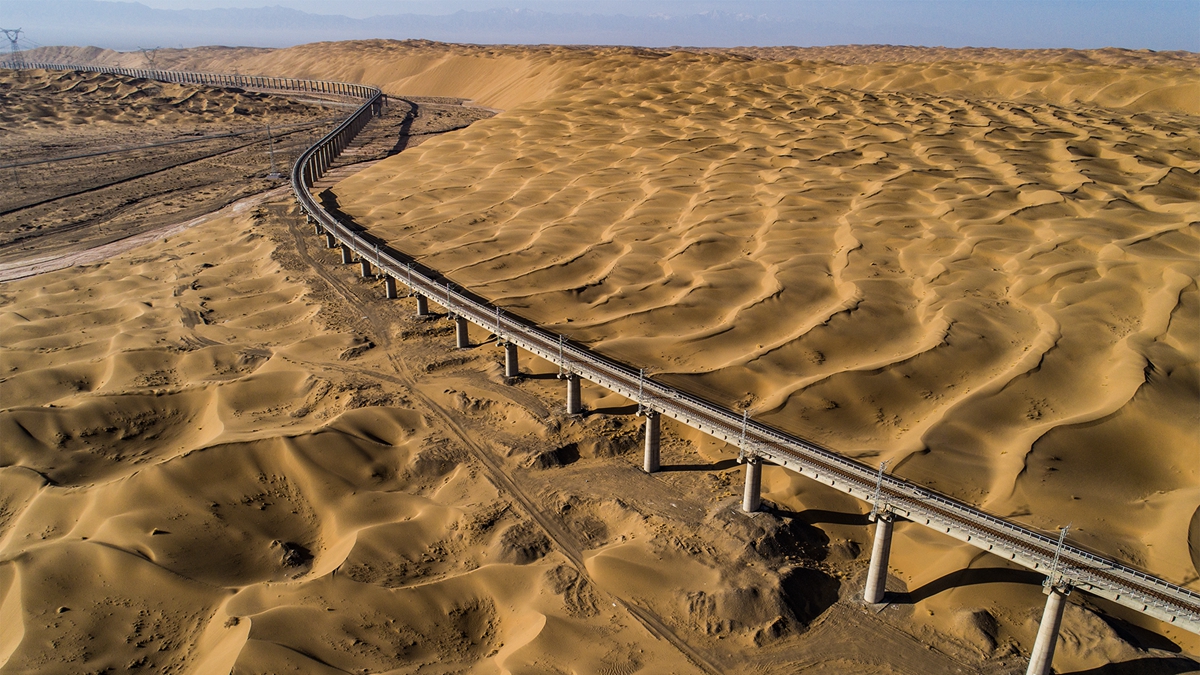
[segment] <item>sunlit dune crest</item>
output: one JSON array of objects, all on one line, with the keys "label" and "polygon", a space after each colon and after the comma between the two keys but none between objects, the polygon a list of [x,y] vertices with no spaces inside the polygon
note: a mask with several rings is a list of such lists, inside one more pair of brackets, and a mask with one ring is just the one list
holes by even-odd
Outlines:
[{"label": "sunlit dune crest", "polygon": [[[882,46],[712,50],[485,46],[372,41],[267,49],[158,50],[161,67],[332,79],[379,85],[392,97],[390,123],[422,138],[375,138],[345,152],[319,197],[395,247],[498,305],[712,400],[968,502],[1048,531],[1071,522],[1070,540],[1200,591],[1200,72],[1196,54],[1114,50],[953,50]],[[489,331],[472,326],[469,349],[455,350],[445,315],[415,318],[411,298],[384,300],[384,282],[342,262],[289,198],[264,197],[170,230],[171,236],[112,257],[0,285],[0,666],[14,672],[480,672],[681,673],[720,672],[1022,673],[1044,603],[1041,571],[1028,570],[912,522],[896,524],[887,607],[862,607],[862,584],[872,539],[864,503],[776,466],[763,469],[764,514],[742,514],[736,449],[669,420],[663,427],[663,472],[643,474],[636,404],[586,383],[583,416],[565,415],[556,366],[521,352],[522,379],[506,381]],[[216,123],[250,100],[256,115],[281,113],[279,99],[225,89],[196,95],[147,81],[110,87],[102,77],[30,72],[61,107],[23,102],[0,109],[3,126],[32,134],[98,120],[107,140],[132,124]],[[1055,668],[1060,672],[1188,671],[1200,650],[1200,636],[1078,593],[1068,603]],[[29,59],[144,66],[142,54],[46,47]],[[366,167],[393,145],[405,151]]]},{"label": "sunlit dune crest", "polygon": [[[1032,513],[1025,519],[1046,529],[1073,521],[1084,544],[1137,561],[1180,583],[1196,581],[1185,530],[1197,498],[1197,303],[1200,146],[1190,115],[921,93],[933,76],[906,90],[865,92],[815,85],[770,85],[771,76],[731,82],[729,70],[753,68],[707,56],[685,55],[654,60],[630,55],[627,70],[605,77],[608,64],[581,69],[578,88],[511,108],[505,114],[349,178],[335,188],[342,209],[380,236],[503,306],[727,405],[748,406],[759,418],[863,458],[891,459],[897,473],[1001,513]],[[1037,68],[1070,70],[1053,64],[1008,71],[1016,82]],[[1119,520],[1096,504],[1123,505]],[[704,62],[713,75],[695,80]]]}]

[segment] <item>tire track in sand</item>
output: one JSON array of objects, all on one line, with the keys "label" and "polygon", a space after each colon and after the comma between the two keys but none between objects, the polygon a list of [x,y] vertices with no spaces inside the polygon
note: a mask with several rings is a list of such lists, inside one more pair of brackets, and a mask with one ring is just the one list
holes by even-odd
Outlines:
[{"label": "tire track in sand", "polygon": [[[270,205],[269,209],[288,223],[288,228],[295,240],[297,254],[322,279],[367,321],[375,341],[387,356],[397,377],[422,404],[442,422],[485,468],[493,483],[507,491],[570,561],[580,575],[597,589],[601,589],[591,578],[585,564],[581,547],[560,523],[537,506],[534,500],[504,470],[500,462],[485,445],[475,441],[453,412],[440,405],[422,392],[408,363],[393,349],[385,319],[350,287],[331,273],[308,252],[307,243],[294,218],[283,205]],[[608,594],[654,636],[670,643],[705,673],[716,674],[723,672],[680,637],[653,612],[621,597]]]}]

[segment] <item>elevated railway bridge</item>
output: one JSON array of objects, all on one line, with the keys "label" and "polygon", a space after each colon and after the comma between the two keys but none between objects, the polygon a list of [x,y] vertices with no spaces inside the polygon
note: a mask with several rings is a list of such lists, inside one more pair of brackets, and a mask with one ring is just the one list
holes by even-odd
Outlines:
[{"label": "elevated railway bridge", "polygon": [[467,328],[471,322],[491,332],[505,349],[505,373],[511,378],[517,376],[519,348],[559,366],[566,387],[568,413],[580,413],[580,379],[586,379],[636,402],[645,422],[644,470],[654,473],[659,467],[660,418],[664,415],[738,447],[740,461],[746,465],[743,510],[758,510],[762,464],[768,461],[869,503],[875,526],[874,545],[863,597],[868,604],[882,602],[894,519],[905,518],[1047,576],[1044,584],[1047,600],[1027,672],[1031,675],[1049,674],[1066,596],[1073,591],[1086,592],[1200,635],[1200,594],[1065,541],[1065,530],[1056,536],[1013,522],[841,455],[829,449],[761,423],[735,411],[648,378],[640,370],[604,356],[502,310],[362,230],[342,222],[323,208],[311,189],[363,127],[382,110],[387,98],[379,88],[358,84],[303,79],[74,65],[25,63],[22,67],[101,72],[172,82],[347,97],[360,103],[351,115],[301,155],[291,168],[290,179],[297,201],[317,234],[325,236],[328,247],[340,247],[344,263],[360,262],[363,275],[383,274],[388,298],[398,297],[398,284],[416,296],[418,313],[427,313],[429,300],[442,305],[456,325],[457,346],[468,347]]}]

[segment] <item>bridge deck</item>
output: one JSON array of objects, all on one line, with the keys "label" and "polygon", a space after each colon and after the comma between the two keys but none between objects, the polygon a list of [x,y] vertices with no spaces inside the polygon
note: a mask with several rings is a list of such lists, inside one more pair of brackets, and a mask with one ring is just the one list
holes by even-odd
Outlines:
[{"label": "bridge deck", "polygon": [[[484,299],[454,287],[437,272],[416,264],[412,259],[363,231],[345,225],[321,207],[311,191],[337,156],[378,110],[384,96],[378,88],[348,83],[254,76],[161,71],[54,64],[27,64],[32,67],[102,71],[166,81],[244,87],[277,91],[335,94],[363,101],[343,123],[302,154],[290,172],[293,189],[303,210],[343,244],[393,278],[457,314],[532,353],[652,409],[774,463],[866,501],[874,500],[877,476],[875,469],[818,445],[751,420],[745,423],[736,412],[649,379],[641,379],[637,370],[579,346],[522,319],[508,315]],[[1056,557],[1057,538],[991,514],[918,485],[890,476],[883,476],[879,499],[894,513],[1032,569],[1049,573]],[[1069,544],[1062,551],[1056,571],[1070,585],[1190,631],[1200,634],[1200,594]]]}]

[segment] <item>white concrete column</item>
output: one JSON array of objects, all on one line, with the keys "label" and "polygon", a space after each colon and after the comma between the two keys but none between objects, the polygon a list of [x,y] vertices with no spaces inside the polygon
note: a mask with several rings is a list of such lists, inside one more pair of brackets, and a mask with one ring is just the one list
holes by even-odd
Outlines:
[{"label": "white concrete column", "polygon": [[573,415],[582,413],[580,377],[573,373],[568,373],[565,378],[567,383],[567,413]]},{"label": "white concrete column", "polygon": [[746,466],[745,484],[742,508],[745,512],[750,513],[757,511],[761,504],[761,473],[762,467],[761,458],[754,456],[747,456],[744,461]]},{"label": "white concrete column", "polygon": [[873,604],[880,603],[884,598],[889,559],[894,517],[890,512],[884,511],[877,514],[875,518],[876,526],[873,546],[864,593],[864,600],[868,603]]},{"label": "white concrete column", "polygon": [[352,251],[348,245],[344,244],[341,247],[341,259],[343,264],[349,264],[353,262],[353,256]]},{"label": "white concrete column", "polygon": [[327,248],[331,249],[337,247],[337,241],[334,235],[330,232],[326,232],[325,235]]},{"label": "white concrete column", "polygon": [[460,315],[453,318],[455,322],[456,344],[457,348],[464,349],[469,347],[468,320]]},{"label": "white concrete column", "polygon": [[1050,675],[1053,657],[1058,639],[1066,598],[1072,589],[1068,586],[1062,587],[1052,586],[1046,586],[1047,599],[1034,646],[1031,652],[1027,675]]},{"label": "white concrete column", "polygon": [[426,296],[419,294],[415,294],[416,304],[416,312],[417,316],[428,316],[430,313],[428,306],[428,299]]},{"label": "white concrete column", "polygon": [[361,274],[362,278],[370,278],[372,275],[372,267],[369,261],[365,258],[360,258],[360,262]]},{"label": "white concrete column", "polygon": [[398,295],[397,290],[397,283],[396,278],[386,274],[385,279],[385,295],[387,299],[396,299]]},{"label": "white concrete column", "polygon": [[646,420],[644,424],[645,435],[644,444],[644,461],[643,468],[646,473],[654,473],[660,469],[660,450],[661,418],[658,412],[651,410],[644,410]]},{"label": "white concrete column", "polygon": [[505,377],[510,379],[519,377],[518,350],[517,345],[511,342],[504,343],[505,361]]}]

